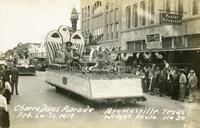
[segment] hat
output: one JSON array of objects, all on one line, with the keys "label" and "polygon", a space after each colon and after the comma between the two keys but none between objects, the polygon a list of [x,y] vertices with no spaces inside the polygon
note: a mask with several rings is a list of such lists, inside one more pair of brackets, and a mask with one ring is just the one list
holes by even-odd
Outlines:
[{"label": "hat", "polygon": [[191,68],[190,73],[194,73],[194,70],[192,69]]},{"label": "hat", "polygon": [[68,44],[71,48],[72,44],[73,46],[72,42],[68,41],[67,43],[66,41],[66,46],[68,46]]}]

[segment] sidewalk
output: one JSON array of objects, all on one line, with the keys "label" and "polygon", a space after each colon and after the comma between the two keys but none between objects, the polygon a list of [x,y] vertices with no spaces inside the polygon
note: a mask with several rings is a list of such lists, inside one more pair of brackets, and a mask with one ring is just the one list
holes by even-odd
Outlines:
[{"label": "sidewalk", "polygon": [[173,100],[168,96],[166,96],[160,97],[158,94],[152,95],[148,93],[145,93],[145,95],[149,95],[147,96],[154,98],[152,97],[157,97],[159,99],[161,98],[168,101],[174,101],[174,103],[178,103],[180,105],[181,103],[184,107],[186,111],[187,109],[187,119],[184,124],[184,127],[182,128],[200,128],[200,94],[198,91],[198,94],[196,96],[196,101],[195,103],[181,102],[177,100]]},{"label": "sidewalk", "polygon": [[185,106],[188,107],[189,111],[188,112],[188,116],[187,114],[188,118],[185,123],[184,126],[184,128],[200,128],[200,117],[199,119],[200,115],[200,104],[198,103],[186,103]]}]

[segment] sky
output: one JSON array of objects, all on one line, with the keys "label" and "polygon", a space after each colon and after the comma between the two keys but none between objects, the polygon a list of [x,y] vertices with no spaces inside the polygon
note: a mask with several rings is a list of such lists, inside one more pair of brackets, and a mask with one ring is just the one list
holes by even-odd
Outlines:
[{"label": "sky", "polygon": [[[46,35],[49,31],[59,29],[57,28],[61,25],[66,25],[71,26],[70,17],[71,12],[74,7],[76,8],[79,13],[80,13],[80,0],[0,0],[0,51],[4,51],[5,52],[6,50],[14,48],[19,42],[26,43],[28,42],[33,43],[39,43],[43,42]],[[78,22],[78,30],[80,27],[80,22]]]}]

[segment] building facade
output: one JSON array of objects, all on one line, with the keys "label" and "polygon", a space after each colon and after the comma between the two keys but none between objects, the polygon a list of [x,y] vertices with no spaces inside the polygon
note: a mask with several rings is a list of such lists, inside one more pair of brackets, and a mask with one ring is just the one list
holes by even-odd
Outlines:
[{"label": "building facade", "polygon": [[[90,32],[95,38],[103,33],[103,38],[101,41],[103,42],[103,46],[120,46],[122,50],[134,51],[147,50],[162,50],[168,51],[176,49],[180,49],[199,48],[200,44],[200,0],[81,0],[81,29],[85,36],[88,36]],[[169,20],[163,22],[161,17],[161,13],[169,14],[175,14],[179,17],[177,19],[173,17],[175,15],[165,15],[165,20]]]},{"label": "building facade", "polygon": [[[121,43],[122,49],[131,50],[155,49],[165,49],[182,48],[195,47],[199,47],[200,43],[197,38],[199,38],[200,30],[200,0],[122,0],[124,4],[122,6],[122,18],[122,22]],[[166,13],[170,13],[179,14],[183,16],[183,21],[179,24],[173,22],[179,22],[176,20],[171,23],[161,23],[160,20],[162,20],[160,15],[162,12]],[[160,36],[160,41],[156,43],[152,41],[152,42],[147,40],[148,36],[153,38],[153,36]]]},{"label": "building facade", "polygon": [[[99,38],[97,37],[101,36],[103,37],[99,40],[100,44],[100,45],[104,45],[106,47],[117,46],[115,47],[120,46],[120,42],[121,24],[121,0],[81,0],[81,29],[85,37],[89,37],[90,33],[92,35],[94,39]],[[100,43],[104,42],[103,43],[103,44]]]}]

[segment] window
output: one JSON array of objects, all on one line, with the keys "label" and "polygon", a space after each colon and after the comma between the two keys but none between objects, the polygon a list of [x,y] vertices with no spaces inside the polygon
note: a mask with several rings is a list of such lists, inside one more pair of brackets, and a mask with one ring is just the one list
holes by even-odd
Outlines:
[{"label": "window", "polygon": [[106,21],[105,20],[106,24],[109,24],[109,13],[106,13],[105,19]]},{"label": "window", "polygon": [[107,36],[106,38],[108,41],[109,37],[109,27],[110,26],[106,25],[106,30]]},{"label": "window", "polygon": [[200,0],[193,0],[193,15],[195,15],[199,14],[199,9],[200,5],[199,7],[200,1]]},{"label": "window", "polygon": [[118,37],[119,25],[117,22],[115,25],[116,35],[116,39],[118,39]]},{"label": "window", "polygon": [[88,6],[88,18],[90,15],[90,6]]},{"label": "window", "polygon": [[84,22],[82,21],[81,29],[84,30],[83,25],[84,27]]},{"label": "window", "polygon": [[150,24],[153,24],[154,22],[154,17],[155,9],[154,4],[155,6],[155,0],[150,0],[150,4],[149,2],[150,6]]},{"label": "window", "polygon": [[141,7],[141,17],[140,15],[141,20],[139,21],[141,21],[141,25],[145,25],[146,23],[146,19],[145,15],[146,11],[145,8],[146,10],[145,6],[145,2],[143,2],[145,1],[141,2],[140,9]]},{"label": "window", "polygon": [[131,9],[129,5],[126,9],[126,23],[128,30],[131,26]]},{"label": "window", "polygon": [[85,7],[85,18],[87,18],[87,7]]},{"label": "window", "polygon": [[170,0],[166,0],[166,12],[170,12]]},{"label": "window", "polygon": [[174,37],[174,43],[175,47],[184,47],[184,44],[181,36],[177,36],[179,37]]},{"label": "window", "polygon": [[181,14],[183,13],[183,0],[178,0],[178,13]]},{"label": "window", "polygon": [[115,38],[114,37],[113,33],[114,35],[114,25],[112,24],[110,25],[111,35],[111,39]]},{"label": "window", "polygon": [[82,19],[84,19],[84,8],[82,8]]},{"label": "window", "polygon": [[90,25],[90,20],[88,20],[87,25],[87,29],[89,29],[90,28],[89,23]]},{"label": "window", "polygon": [[106,5],[106,9],[109,9],[109,2],[107,2]]},{"label": "window", "polygon": [[138,26],[138,5],[136,3],[133,7],[133,26],[136,27]]},{"label": "window", "polygon": [[102,5],[100,1],[98,1],[94,4],[93,9],[93,14],[97,14],[102,12]]},{"label": "window", "polygon": [[115,9],[115,17],[114,18],[115,22],[119,20],[119,9],[117,9],[119,8]]},{"label": "window", "polygon": [[110,13],[111,24],[112,23],[114,22],[114,14],[112,10]]}]

